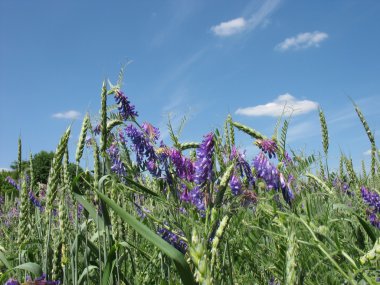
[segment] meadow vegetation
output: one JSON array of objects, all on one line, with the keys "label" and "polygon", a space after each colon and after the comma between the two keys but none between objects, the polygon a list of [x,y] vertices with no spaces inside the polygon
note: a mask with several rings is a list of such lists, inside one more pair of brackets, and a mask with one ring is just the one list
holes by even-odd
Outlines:
[{"label": "meadow vegetation", "polygon": [[[358,106],[352,105],[368,136],[372,149],[370,166],[362,165],[362,171],[357,172],[350,158],[341,153],[339,169],[328,168],[329,144],[328,126],[323,111],[319,110],[323,154],[319,156],[295,153],[287,144],[288,118],[280,118],[273,135],[265,135],[253,128],[241,124],[228,115],[223,126],[192,142],[180,141],[183,124],[176,131],[169,122],[170,145],[161,141],[159,129],[147,122],[141,121],[135,108],[121,89],[121,77],[116,85],[104,82],[101,91],[101,108],[98,120],[92,119],[88,113],[84,118],[75,156],[69,159],[68,144],[71,132],[70,126],[62,136],[52,157],[47,182],[37,177],[33,157],[26,164],[22,162],[22,144],[20,138],[17,168],[0,182],[0,284],[277,284],[378,284],[380,277],[380,170],[379,155],[372,132]],[[248,158],[235,140],[235,132],[244,132],[259,150],[259,155]],[[80,167],[84,152],[92,156],[93,166],[81,172]],[[70,176],[70,160],[77,166]]]}]

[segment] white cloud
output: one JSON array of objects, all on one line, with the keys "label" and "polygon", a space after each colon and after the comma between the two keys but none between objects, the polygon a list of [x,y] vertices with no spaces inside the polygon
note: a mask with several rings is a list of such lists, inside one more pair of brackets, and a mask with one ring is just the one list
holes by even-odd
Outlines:
[{"label": "white cloud", "polygon": [[316,31],[314,32],[309,32],[298,34],[298,35],[294,37],[286,38],[283,42],[279,43],[276,47],[277,50],[284,51],[291,49],[297,50],[301,49],[305,49],[311,47],[319,47],[320,43],[328,38],[328,34],[323,32]]},{"label": "white cloud", "polygon": [[261,24],[266,25],[269,23],[267,18],[272,11],[277,7],[281,0],[266,0],[260,7],[257,12],[247,19],[243,17],[239,17],[228,21],[222,22],[219,24],[211,27],[211,30],[216,36],[225,37],[231,36],[242,32],[246,30],[252,30]]},{"label": "white cloud", "polygon": [[253,106],[253,107],[240,108],[235,111],[236,114],[248,116],[266,116],[277,117],[283,114],[288,115],[292,114],[294,116],[308,113],[318,108],[318,103],[313,101],[307,100],[298,100],[289,93],[284,94],[279,96],[272,102],[262,105]]},{"label": "white cloud", "polygon": [[52,115],[53,118],[60,119],[78,119],[80,117],[81,113],[77,111],[73,110],[68,110],[70,111],[56,113]]},{"label": "white cloud", "polygon": [[247,22],[244,18],[240,17],[226,22],[223,22],[218,25],[212,27],[211,29],[214,33],[215,35],[220,36],[228,36],[239,33],[244,30],[247,24]]}]

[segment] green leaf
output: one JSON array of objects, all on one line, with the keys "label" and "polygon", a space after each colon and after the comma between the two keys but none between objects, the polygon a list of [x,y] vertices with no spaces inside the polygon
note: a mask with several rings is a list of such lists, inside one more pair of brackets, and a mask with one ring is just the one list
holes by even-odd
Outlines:
[{"label": "green leaf", "polygon": [[360,223],[373,243],[375,243],[377,239],[375,232],[373,230],[372,226],[366,221],[358,215],[356,214],[354,214],[358,219]]},{"label": "green leaf", "polygon": [[41,276],[42,274],[42,270],[41,266],[35,263],[29,262],[28,262],[15,267],[11,270],[17,269],[21,269],[32,273],[36,276]]},{"label": "green leaf", "polygon": [[0,261],[8,268],[6,269],[11,269],[11,266],[9,262],[3,253],[3,252],[0,251]]},{"label": "green leaf", "polygon": [[104,226],[104,222],[102,217],[98,215],[96,210],[94,206],[86,200],[83,196],[76,193],[73,193],[74,196],[78,202],[79,203],[86,209],[90,216],[94,221],[98,221],[96,220],[99,219],[99,223],[96,224],[99,224],[99,229],[102,230]]},{"label": "green leaf", "polygon": [[128,213],[105,195],[97,191],[96,191],[99,196],[123,221],[127,223],[138,233],[158,248],[168,256],[174,263],[176,267],[182,281],[184,285],[191,284],[196,284],[192,273],[182,253],[176,249],[151,230],[145,225],[139,221],[133,216]]},{"label": "green leaf", "polygon": [[81,285],[86,279],[84,278],[88,275],[86,274],[90,274],[93,270],[98,269],[98,267],[93,265],[90,265],[84,269],[81,275],[78,280],[78,284]]},{"label": "green leaf", "polygon": [[108,254],[106,264],[103,271],[102,276],[102,284],[109,284],[111,275],[112,273],[112,266],[114,261],[116,257],[116,253],[117,247],[118,246],[114,245]]}]

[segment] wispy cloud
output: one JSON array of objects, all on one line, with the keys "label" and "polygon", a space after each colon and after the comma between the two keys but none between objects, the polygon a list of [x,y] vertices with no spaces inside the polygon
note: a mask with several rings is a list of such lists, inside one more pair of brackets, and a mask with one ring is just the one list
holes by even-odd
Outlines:
[{"label": "wispy cloud", "polygon": [[313,32],[309,32],[298,34],[299,35],[293,37],[287,38],[276,46],[276,50],[283,51],[290,50],[288,49],[297,50],[304,49],[312,47],[319,47],[320,43],[328,38],[328,34],[323,32],[315,31]]},{"label": "wispy cloud", "polygon": [[293,114],[291,115],[295,116],[308,113],[318,108],[318,103],[313,101],[307,100],[299,100],[294,97],[288,93],[279,96],[272,102],[263,105],[251,106],[253,107],[240,108],[235,111],[236,114],[248,116],[253,116],[257,117],[262,116],[266,116],[277,117],[283,115],[281,114],[288,115]]},{"label": "wispy cloud", "polygon": [[267,0],[260,6],[258,10],[247,19],[243,17],[239,17],[231,20],[222,22],[217,25],[211,27],[211,31],[217,36],[222,37],[226,37],[241,33],[241,32],[254,29],[261,24],[267,24],[267,18],[275,9],[279,4],[281,0]]},{"label": "wispy cloud", "polygon": [[53,118],[60,119],[78,119],[80,117],[81,113],[77,111],[73,110],[68,110],[70,111],[56,113],[52,115]]}]

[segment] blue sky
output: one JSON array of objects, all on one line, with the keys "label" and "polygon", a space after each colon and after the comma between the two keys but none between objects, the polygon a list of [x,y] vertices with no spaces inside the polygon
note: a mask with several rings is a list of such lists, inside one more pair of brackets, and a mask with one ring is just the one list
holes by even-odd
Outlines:
[{"label": "blue sky", "polygon": [[[380,2],[376,0],[303,1],[299,0],[205,1],[93,1],[1,0],[0,5],[0,168],[6,168],[17,158],[17,139],[21,133],[25,158],[42,150],[54,150],[60,137],[68,125],[73,121],[73,131],[69,149],[73,154],[83,115],[88,111],[96,117],[99,106],[99,97],[102,80],[108,78],[115,83],[121,66],[127,62],[123,89],[140,114],[140,120],[148,121],[160,127],[164,139],[168,139],[166,129],[167,116],[170,112],[176,125],[185,113],[188,119],[182,137],[183,141],[200,141],[203,135],[214,128],[221,127],[228,113],[237,121],[248,125],[269,136],[273,133],[279,109],[286,103],[294,109],[289,132],[289,144],[294,150],[318,153],[322,149],[317,109],[318,104],[324,109],[330,133],[330,162],[336,166],[340,151],[352,156],[357,167],[362,159],[369,160],[365,152],[371,147],[348,97],[353,99],[361,108],[378,141],[380,122],[380,35]],[[239,136],[239,145],[247,149],[248,155],[256,152],[247,136]]]}]

